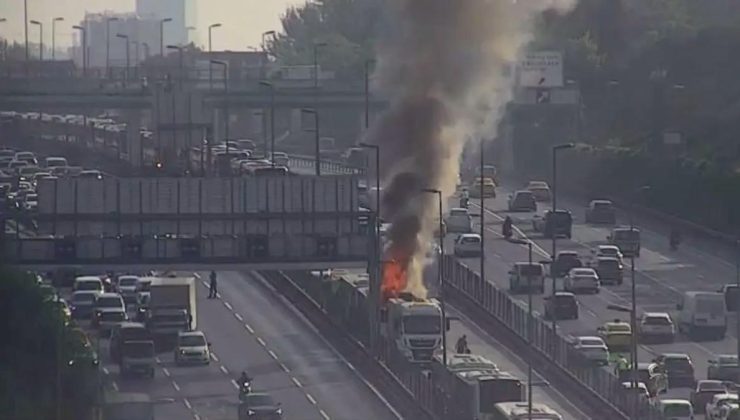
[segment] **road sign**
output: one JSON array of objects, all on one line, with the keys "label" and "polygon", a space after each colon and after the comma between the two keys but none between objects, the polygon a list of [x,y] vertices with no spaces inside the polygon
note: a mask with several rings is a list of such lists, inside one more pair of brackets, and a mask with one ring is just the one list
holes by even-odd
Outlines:
[{"label": "road sign", "polygon": [[536,52],[527,53],[519,63],[517,67],[518,75],[518,85],[521,87],[529,87],[546,88],[561,87],[564,85],[563,76],[563,60],[562,53],[555,51],[540,51]]}]

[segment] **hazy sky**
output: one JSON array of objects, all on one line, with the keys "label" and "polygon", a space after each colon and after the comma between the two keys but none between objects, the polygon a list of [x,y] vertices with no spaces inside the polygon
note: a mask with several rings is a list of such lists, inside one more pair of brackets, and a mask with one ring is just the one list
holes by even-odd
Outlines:
[{"label": "hazy sky", "polygon": [[[289,5],[305,4],[307,0],[197,0],[197,28],[201,44],[205,43],[207,38],[207,26],[212,23],[221,22],[223,27],[213,30],[213,48],[237,50],[250,46],[259,46],[262,32],[281,29],[279,18]],[[73,32],[71,26],[79,23],[86,11],[95,12],[110,10],[121,12],[132,12],[135,7],[135,0],[28,0],[28,13],[29,19],[44,21],[45,42],[50,44],[51,36],[51,20],[55,17],[63,17],[66,21],[57,23],[57,32],[56,39],[58,45],[71,45]],[[7,22],[0,22],[0,36],[23,41],[23,0],[0,0],[0,18],[6,18]],[[38,39],[34,28],[30,28],[29,35],[32,41]]]}]

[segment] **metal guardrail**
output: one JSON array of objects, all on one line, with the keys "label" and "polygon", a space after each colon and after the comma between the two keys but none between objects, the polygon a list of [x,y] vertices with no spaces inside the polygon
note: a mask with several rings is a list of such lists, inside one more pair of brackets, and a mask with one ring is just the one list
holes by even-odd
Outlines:
[{"label": "metal guardrail", "polygon": [[[452,256],[445,256],[444,275],[445,286],[458,292],[505,328],[516,335],[526,345],[537,353],[541,362],[549,364],[548,368],[554,368],[558,375],[563,375],[574,385],[580,387],[578,391],[588,393],[593,401],[599,401],[605,409],[606,419],[629,419],[628,415],[632,410],[632,399],[622,386],[619,378],[607,369],[594,366],[587,361],[581,353],[574,349],[572,345],[566,338],[552,330],[551,325],[544,320],[533,316],[532,341],[528,344],[528,309],[516,302],[505,292],[495,287],[492,283],[482,280],[480,275]],[[644,420],[662,420],[663,416],[648,401],[639,401],[637,419]]]}]

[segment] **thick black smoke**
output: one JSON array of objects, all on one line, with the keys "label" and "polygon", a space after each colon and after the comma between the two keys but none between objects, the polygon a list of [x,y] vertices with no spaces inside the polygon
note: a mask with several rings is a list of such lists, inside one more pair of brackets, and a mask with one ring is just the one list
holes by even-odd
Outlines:
[{"label": "thick black smoke", "polygon": [[386,0],[389,25],[378,51],[378,85],[391,99],[391,106],[369,131],[369,141],[381,146],[381,171],[384,185],[381,214],[393,224],[388,234],[392,246],[410,256],[408,290],[419,296],[427,295],[421,277],[425,256],[438,222],[437,198],[420,190],[424,188],[440,189],[447,199],[454,191],[459,169],[459,158],[465,142],[470,139],[491,138],[503,107],[511,97],[511,80],[504,76],[504,67],[514,62],[530,38],[533,17],[545,9],[571,7],[575,0]]}]

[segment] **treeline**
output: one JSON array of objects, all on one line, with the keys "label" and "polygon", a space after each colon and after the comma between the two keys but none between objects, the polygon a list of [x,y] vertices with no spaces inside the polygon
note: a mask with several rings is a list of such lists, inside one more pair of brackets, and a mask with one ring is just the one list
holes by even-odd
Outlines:
[{"label": "treeline", "polygon": [[0,267],[0,359],[0,418],[19,420],[56,419],[83,420],[91,418],[93,407],[97,397],[98,383],[98,361],[93,349],[83,333],[73,325],[55,301],[52,288],[40,286],[34,275]]}]

